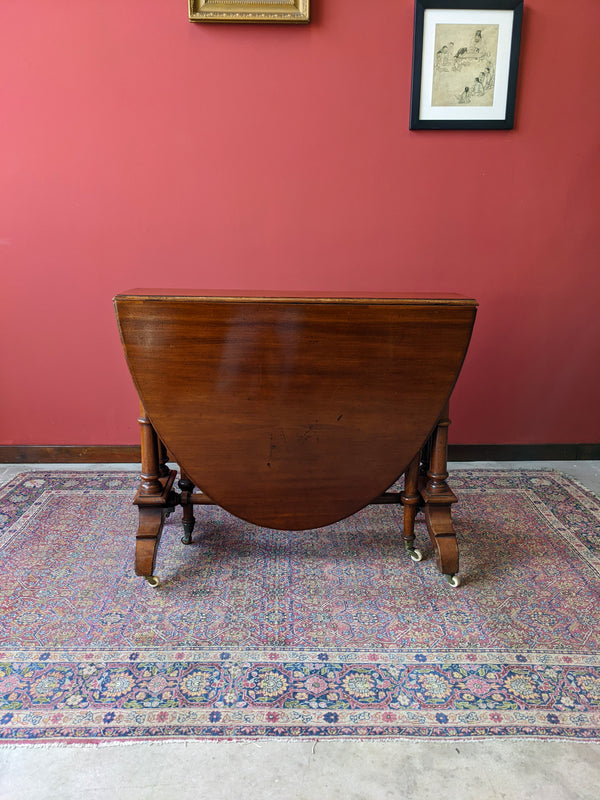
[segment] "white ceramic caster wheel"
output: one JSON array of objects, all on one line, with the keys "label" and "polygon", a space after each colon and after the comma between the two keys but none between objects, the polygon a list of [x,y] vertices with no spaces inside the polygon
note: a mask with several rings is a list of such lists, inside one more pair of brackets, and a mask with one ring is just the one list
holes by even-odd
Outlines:
[{"label": "white ceramic caster wheel", "polygon": [[160,580],[157,576],[153,575],[149,576],[144,577],[151,587],[155,588],[159,586],[160,584]]},{"label": "white ceramic caster wheel", "polygon": [[422,552],[417,548],[415,548],[409,551],[410,558],[415,562],[419,562],[423,560],[423,556]]},{"label": "white ceramic caster wheel", "polygon": [[457,575],[453,574],[451,575],[446,575],[447,580],[450,585],[451,586],[455,588],[459,586],[460,584],[460,579]]}]

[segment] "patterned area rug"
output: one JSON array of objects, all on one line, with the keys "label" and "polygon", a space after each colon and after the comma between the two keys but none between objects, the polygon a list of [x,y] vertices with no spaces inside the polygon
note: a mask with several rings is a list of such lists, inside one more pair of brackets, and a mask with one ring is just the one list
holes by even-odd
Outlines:
[{"label": "patterned area rug", "polygon": [[401,508],[375,505],[336,525],[308,532],[280,532],[252,527],[215,508],[197,507],[193,546],[182,546],[178,511],[166,523],[156,565],[163,584],[155,590],[132,572],[136,509],[131,505],[138,478],[130,472],[58,472],[23,473],[0,491],[0,557],[2,561],[0,648],[0,740],[6,742],[93,741],[173,738],[316,737],[418,737],[441,738],[499,736],[600,740],[600,501],[569,478],[555,472],[455,471],[450,482],[460,501],[454,512],[461,554],[461,587],[452,589],[438,574],[423,521],[417,525],[417,541],[426,557],[415,564],[404,554],[400,538]]}]

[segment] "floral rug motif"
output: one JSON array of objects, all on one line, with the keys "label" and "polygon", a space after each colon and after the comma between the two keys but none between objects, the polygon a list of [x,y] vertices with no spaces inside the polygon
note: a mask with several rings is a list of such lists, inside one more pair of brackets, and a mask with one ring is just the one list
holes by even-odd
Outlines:
[{"label": "floral rug motif", "polygon": [[0,490],[0,743],[194,738],[307,737],[538,737],[600,741],[600,500],[559,472],[499,471],[456,471],[449,480],[460,501],[453,511],[460,549],[462,586],[453,589],[439,575],[421,514],[415,531],[425,561],[415,564],[403,553],[400,506],[375,505],[334,526],[305,532],[283,532],[253,527],[214,507],[197,507],[193,546],[181,545],[180,508],[166,522],[156,564],[162,585],[155,590],[132,571],[137,512],[132,503],[138,476],[129,472],[32,472],[19,475]]}]

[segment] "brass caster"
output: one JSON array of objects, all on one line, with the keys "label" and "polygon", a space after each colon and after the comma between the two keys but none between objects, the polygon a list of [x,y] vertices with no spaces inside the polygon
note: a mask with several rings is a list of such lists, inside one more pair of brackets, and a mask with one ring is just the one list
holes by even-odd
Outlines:
[{"label": "brass caster", "polygon": [[444,576],[446,577],[446,579],[450,585],[451,586],[455,588],[459,586],[461,582],[459,577],[457,575],[453,574],[448,574]]},{"label": "brass caster", "polygon": [[421,551],[413,546],[414,538],[410,539],[404,539],[404,547],[405,551],[410,557],[413,561],[418,562],[422,561],[423,557],[422,551]]},{"label": "brass caster", "polygon": [[148,582],[151,587],[155,588],[159,586],[160,584],[160,580],[158,576],[152,575],[148,576],[145,576],[145,580]]},{"label": "brass caster", "polygon": [[187,545],[192,544],[192,534],[195,524],[195,519],[190,522],[183,521],[183,525],[184,531],[184,535],[181,539],[182,544]]}]

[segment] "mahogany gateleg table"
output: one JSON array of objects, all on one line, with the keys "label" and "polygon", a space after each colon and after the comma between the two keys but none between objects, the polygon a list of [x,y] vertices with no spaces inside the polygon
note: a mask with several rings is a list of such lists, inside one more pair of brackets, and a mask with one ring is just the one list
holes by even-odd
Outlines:
[{"label": "mahogany gateleg table", "polygon": [[[373,503],[401,503],[403,507],[403,538],[406,551],[417,562],[422,554],[414,545],[415,514],[422,508],[440,572],[458,586],[459,555],[450,509],[457,499],[447,484],[448,403],[467,351],[478,305],[475,300],[452,294],[328,294],[136,289],[115,296],[114,304],[126,360],[140,399],[141,480],[134,502],[140,510],[134,570],[155,586],[160,582],[154,574],[157,548],[166,514],[179,504],[183,508],[184,544],[190,544],[194,522],[193,505],[215,504],[242,519],[260,526],[284,530],[306,530],[334,523]],[[403,473],[405,479],[403,492],[387,491]],[[176,472],[167,466],[168,461],[177,463],[181,474],[175,490]]]}]

